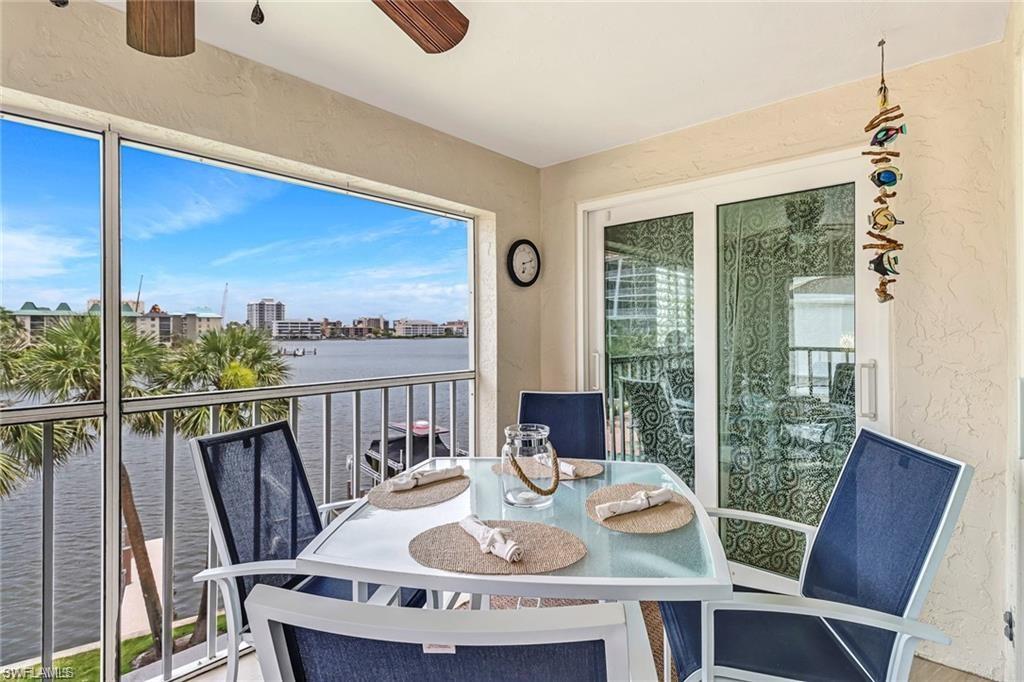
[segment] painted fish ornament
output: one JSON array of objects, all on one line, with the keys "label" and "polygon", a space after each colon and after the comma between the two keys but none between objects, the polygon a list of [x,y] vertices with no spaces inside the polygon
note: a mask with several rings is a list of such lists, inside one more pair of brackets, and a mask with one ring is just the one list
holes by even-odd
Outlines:
[{"label": "painted fish ornament", "polygon": [[895,139],[898,135],[907,133],[906,123],[897,127],[893,126],[888,126],[877,129],[870,142],[870,146],[883,147]]},{"label": "painted fish ornament", "polygon": [[875,169],[869,177],[876,187],[891,187],[896,185],[902,178],[902,173],[895,166],[884,166]]},{"label": "painted fish ornament", "polygon": [[896,269],[899,263],[899,257],[891,250],[880,253],[869,262],[869,269],[883,277],[887,277],[900,274]]},{"label": "painted fish ornament", "polygon": [[904,224],[904,221],[897,219],[891,209],[887,206],[880,206],[872,211],[869,217],[869,223],[872,229],[879,232],[884,232],[897,225]]}]

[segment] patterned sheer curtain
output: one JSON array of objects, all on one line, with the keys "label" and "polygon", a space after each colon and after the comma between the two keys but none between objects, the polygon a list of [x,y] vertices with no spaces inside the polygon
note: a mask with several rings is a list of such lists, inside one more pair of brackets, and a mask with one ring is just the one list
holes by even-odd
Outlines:
[{"label": "patterned sheer curtain", "polygon": [[[852,382],[854,362],[854,271],[855,263],[854,186],[849,184],[719,206],[718,212],[719,344],[719,434],[720,502],[722,506],[747,510],[811,524],[818,522],[855,434]],[[798,576],[803,550],[802,536],[761,524],[730,521],[721,528],[729,559],[793,577]]]},{"label": "patterned sheer curtain", "polygon": [[693,215],[686,213],[608,227],[605,232],[605,344],[608,361],[607,380],[613,455],[628,459],[658,459],[692,483],[694,399],[693,384]]}]

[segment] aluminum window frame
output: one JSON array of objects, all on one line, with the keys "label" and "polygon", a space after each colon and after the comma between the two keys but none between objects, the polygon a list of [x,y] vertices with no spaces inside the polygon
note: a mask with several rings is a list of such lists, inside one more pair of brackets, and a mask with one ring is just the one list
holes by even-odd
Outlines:
[{"label": "aluminum window frame", "polygon": [[[469,453],[476,454],[476,370],[479,344],[476,287],[478,274],[476,252],[478,215],[348,186],[284,169],[287,159],[279,164],[230,159],[182,144],[171,146],[157,138],[119,129],[115,124],[84,117],[75,118],[6,105],[0,108],[0,119],[99,140],[101,227],[100,232],[101,400],[84,402],[0,408],[0,426],[41,423],[52,438],[52,423],[65,420],[96,419],[100,422],[102,471],[101,536],[102,554],[100,652],[100,679],[120,680],[121,524],[120,490],[121,426],[125,415],[154,411],[170,412],[184,407],[208,407],[214,411],[228,403],[290,397],[294,405],[299,397],[322,396],[327,407],[335,393],[351,393],[357,411],[361,390],[380,390],[385,397],[389,388],[427,385],[431,426],[435,420],[437,383],[449,384],[451,404],[454,408],[458,383],[467,384]],[[124,398],[121,383],[121,150],[127,146],[205,164],[465,222],[467,227],[468,367],[458,371],[354,380],[342,380],[249,389]],[[223,654],[215,659],[181,669],[174,676],[165,663],[163,679],[183,679],[209,667],[223,664]],[[53,581],[45,576],[41,623],[52,628]],[[41,632],[41,662],[51,662],[54,653],[52,633]],[[52,534],[42,545],[52,549]],[[451,410],[452,434],[456,412]],[[359,435],[356,431],[353,443],[359,445]],[[164,442],[174,442],[165,432]],[[52,480],[52,472],[43,475]]]}]

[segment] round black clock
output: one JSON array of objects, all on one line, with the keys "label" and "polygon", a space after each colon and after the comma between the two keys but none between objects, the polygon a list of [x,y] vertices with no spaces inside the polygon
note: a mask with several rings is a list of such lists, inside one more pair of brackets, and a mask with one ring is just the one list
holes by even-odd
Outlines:
[{"label": "round black clock", "polygon": [[539,251],[533,242],[527,239],[519,239],[510,246],[507,257],[507,268],[512,281],[519,286],[528,287],[535,283],[540,274],[541,262]]}]

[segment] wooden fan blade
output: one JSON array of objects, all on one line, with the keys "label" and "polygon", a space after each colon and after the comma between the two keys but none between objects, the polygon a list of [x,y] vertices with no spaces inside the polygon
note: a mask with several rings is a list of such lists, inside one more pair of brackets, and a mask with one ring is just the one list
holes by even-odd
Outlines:
[{"label": "wooden fan blade", "polygon": [[449,0],[373,0],[374,3],[418,45],[426,52],[432,54],[444,52],[456,46],[466,35],[470,21]]},{"label": "wooden fan blade", "polygon": [[194,0],[127,0],[127,44],[137,50],[150,55],[164,57],[176,57],[188,55],[195,51],[195,11]]}]

